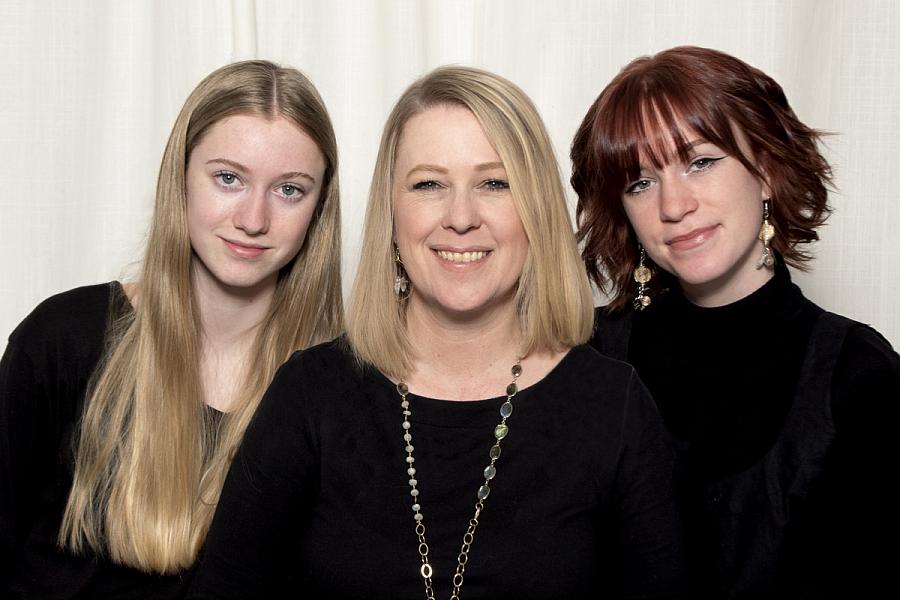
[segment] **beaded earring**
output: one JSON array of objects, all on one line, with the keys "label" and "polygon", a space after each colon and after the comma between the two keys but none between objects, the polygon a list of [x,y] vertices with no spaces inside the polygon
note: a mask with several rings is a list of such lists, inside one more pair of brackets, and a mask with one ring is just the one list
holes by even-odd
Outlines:
[{"label": "beaded earring", "polygon": [[394,260],[396,272],[394,283],[394,292],[400,302],[409,298],[410,291],[410,284],[400,256],[399,249],[395,244],[394,246]]},{"label": "beaded earring", "polygon": [[773,225],[769,222],[771,198],[763,200],[763,221],[760,228],[758,239],[763,242],[763,252],[756,265],[756,269],[767,268],[772,268],[774,265],[774,255],[770,247],[770,242],[775,236],[775,230]]},{"label": "beaded earring", "polygon": [[643,246],[639,243],[639,262],[633,273],[634,280],[638,285],[638,289],[633,302],[634,309],[643,310],[651,304],[651,298],[647,292],[646,284],[652,279],[652,271],[644,263],[646,254]]}]

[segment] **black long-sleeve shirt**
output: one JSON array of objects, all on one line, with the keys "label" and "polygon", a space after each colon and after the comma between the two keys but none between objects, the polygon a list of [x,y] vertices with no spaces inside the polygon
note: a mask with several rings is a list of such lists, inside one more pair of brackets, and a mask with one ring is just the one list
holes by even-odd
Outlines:
[{"label": "black long-sleeve shirt", "polygon": [[46,299],[12,332],[0,365],[0,597],[48,600],[77,598],[110,600],[121,599],[173,599],[182,596],[192,572],[169,576],[156,576],[113,563],[95,555],[75,556],[56,547],[59,526],[72,482],[77,428],[82,414],[88,382],[102,356],[107,328],[111,320],[131,309],[119,284],[115,282],[75,289]]},{"label": "black long-sleeve shirt", "polygon": [[[319,598],[421,598],[424,594],[404,447],[400,398],[393,383],[373,369],[360,369],[341,339],[294,355],[280,370],[246,433],[227,478],[191,597],[209,599],[305,596]],[[680,531],[672,490],[673,452],[655,406],[630,366],[603,357],[587,346],[575,347],[543,380],[517,393],[509,429],[469,555],[462,594],[466,598],[649,598],[679,596],[682,582]],[[457,402],[409,395],[415,464],[437,597],[448,597],[462,538],[473,512],[503,398]]]}]

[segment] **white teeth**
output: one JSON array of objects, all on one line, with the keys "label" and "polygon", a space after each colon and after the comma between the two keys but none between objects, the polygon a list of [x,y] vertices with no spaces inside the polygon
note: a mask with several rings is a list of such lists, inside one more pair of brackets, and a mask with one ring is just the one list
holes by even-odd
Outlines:
[{"label": "white teeth", "polygon": [[438,250],[437,252],[438,256],[445,260],[455,262],[473,262],[482,259],[487,255],[487,251],[459,252],[455,252]]}]

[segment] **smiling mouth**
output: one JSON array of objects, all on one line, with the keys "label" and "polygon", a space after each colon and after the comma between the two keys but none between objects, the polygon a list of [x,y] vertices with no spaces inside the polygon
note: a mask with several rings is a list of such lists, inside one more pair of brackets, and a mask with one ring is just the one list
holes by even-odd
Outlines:
[{"label": "smiling mouth", "polygon": [[259,256],[269,249],[268,247],[256,245],[247,245],[234,241],[223,238],[223,240],[228,247],[237,255],[244,258],[254,258]]},{"label": "smiling mouth", "polygon": [[459,252],[440,250],[435,250],[436,253],[440,258],[449,262],[466,263],[479,261],[488,255],[488,251],[475,251]]},{"label": "smiling mouth", "polygon": [[688,233],[671,239],[666,241],[666,245],[675,250],[686,250],[694,248],[703,244],[711,237],[717,228],[714,224],[713,226],[696,229]]}]

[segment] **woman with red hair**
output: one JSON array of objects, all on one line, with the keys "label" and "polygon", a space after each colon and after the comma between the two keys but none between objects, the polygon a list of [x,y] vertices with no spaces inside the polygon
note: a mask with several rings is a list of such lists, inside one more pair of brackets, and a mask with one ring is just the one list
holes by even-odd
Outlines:
[{"label": "woman with red hair", "polygon": [[743,598],[845,594],[853,598],[899,590],[895,551],[881,553],[879,541],[900,535],[896,493],[887,491],[897,452],[893,426],[900,418],[900,358],[883,337],[867,326],[826,311],[807,300],[791,280],[787,266],[804,269],[811,256],[803,245],[818,239],[816,232],[831,212],[826,199],[832,171],[817,147],[822,134],[799,121],[774,79],[734,57],[708,48],[678,47],[630,62],[597,97],[575,137],[571,152],[583,260],[593,281],[610,299],[610,305],[598,310],[593,345],[606,354],[631,362],[652,393],[680,449],[684,467],[693,597]]}]

